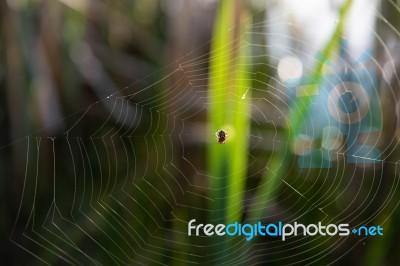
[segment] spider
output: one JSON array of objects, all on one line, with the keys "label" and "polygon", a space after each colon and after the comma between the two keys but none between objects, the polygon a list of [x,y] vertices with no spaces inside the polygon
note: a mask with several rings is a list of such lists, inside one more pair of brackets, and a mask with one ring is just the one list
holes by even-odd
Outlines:
[{"label": "spider", "polygon": [[216,134],[217,140],[219,144],[225,144],[226,140],[228,136],[227,132],[226,132],[223,130],[219,130]]}]

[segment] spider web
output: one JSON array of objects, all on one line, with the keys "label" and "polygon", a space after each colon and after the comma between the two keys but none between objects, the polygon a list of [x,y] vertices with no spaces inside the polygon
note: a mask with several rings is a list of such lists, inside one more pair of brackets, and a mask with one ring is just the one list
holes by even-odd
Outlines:
[{"label": "spider web", "polygon": [[[209,176],[205,163],[206,145],[215,140],[216,128],[209,128],[206,117],[209,100],[207,90],[209,75],[210,54],[196,49],[174,62],[175,68],[166,67],[163,76],[156,82],[147,86],[129,85],[117,92],[104,96],[80,112],[62,120],[69,125],[63,136],[47,137],[27,136],[24,140],[26,149],[25,174],[19,210],[10,240],[43,264],[100,265],[121,265],[192,264],[215,263],[216,249],[206,236],[187,236],[187,222],[193,218],[202,221],[213,213],[208,207],[213,200],[208,195],[208,180],[215,177]],[[383,226],[389,229],[392,215],[398,208],[397,140],[396,129],[377,132],[369,144],[379,147],[382,156],[377,162],[364,164],[346,164],[346,156],[358,157],[344,148],[333,152],[335,158],[331,168],[300,168],[294,159],[285,177],[274,190],[278,191],[262,220],[267,222],[286,221],[348,223],[353,227],[379,222]],[[279,69],[282,56],[291,56],[290,65],[302,62],[303,74],[310,72],[317,59],[316,54],[322,47],[287,31],[305,27],[288,19],[288,14],[273,16],[275,6],[271,5],[266,21],[254,21],[245,32],[253,36],[247,45],[252,47],[253,59],[250,119],[252,123],[248,156],[246,197],[244,211],[252,206],[254,193],[274,153],[290,152],[289,140],[281,137],[290,119],[289,97],[286,88],[286,81],[277,75],[278,71],[291,72],[287,68]],[[303,264],[318,263],[333,264],[347,254],[354,252],[367,243],[374,245],[365,237],[306,237],[298,236],[287,240],[255,238],[244,250],[238,245],[229,250],[233,257],[225,263],[231,265],[256,263]],[[388,37],[370,28],[376,50],[380,50],[379,58],[372,56],[358,65],[373,67],[377,74],[378,94],[381,99],[384,124],[386,115],[394,112],[387,103],[397,103],[396,89],[399,84],[396,68],[396,47],[387,43]],[[400,35],[395,27],[375,8],[372,15],[396,42]],[[313,131],[320,127],[316,119],[307,130]],[[275,73],[265,73],[267,68],[276,69]],[[82,136],[81,128],[92,132]],[[232,100],[237,101],[248,95],[240,95]],[[392,7],[398,9],[397,5],[390,1]],[[309,145],[303,140],[301,145]],[[336,69],[328,64],[327,68]]]}]

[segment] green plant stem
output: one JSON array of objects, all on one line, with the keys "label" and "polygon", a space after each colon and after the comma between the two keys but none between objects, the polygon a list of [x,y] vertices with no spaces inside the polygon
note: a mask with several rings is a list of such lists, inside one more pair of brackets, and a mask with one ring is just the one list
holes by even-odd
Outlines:
[{"label": "green plant stem", "polygon": [[[287,173],[288,167],[293,158],[293,154],[289,151],[288,153],[283,153],[281,152],[274,156],[269,166],[266,167],[265,173],[255,194],[253,203],[247,217],[249,222],[254,222],[262,218],[264,212],[267,204],[271,201],[278,189],[277,187]],[[319,84],[322,77],[323,67],[326,60],[330,58],[340,45],[340,41],[343,36],[343,32],[346,18],[351,6],[352,0],[347,0],[341,8],[339,16],[339,21],[329,41],[326,45],[322,52],[322,59],[317,61],[317,63],[312,73],[311,77],[315,84]],[[285,137],[288,141],[288,148],[292,147],[295,137],[299,131],[306,116],[313,97],[317,92],[318,86],[313,86],[306,92],[309,96],[298,98],[295,103],[296,111],[290,118],[290,124],[288,130],[284,133]]]},{"label": "green plant stem", "polygon": [[[246,36],[245,30],[249,22],[244,16],[244,10],[241,6],[241,1],[222,0],[215,24],[211,48],[208,107],[209,135],[211,139],[208,146],[207,159],[211,204],[212,216],[208,218],[210,223],[231,223],[241,221],[243,212],[243,202],[246,178],[248,141],[250,122],[251,80],[249,68],[251,67],[250,56],[250,48],[245,40]],[[232,261],[238,253],[232,251],[232,247],[238,248],[237,242],[234,238],[226,237],[221,242],[221,238],[214,239],[213,247],[217,264],[221,262]],[[228,134],[226,144],[219,144],[213,135],[220,130],[225,130]]]}]

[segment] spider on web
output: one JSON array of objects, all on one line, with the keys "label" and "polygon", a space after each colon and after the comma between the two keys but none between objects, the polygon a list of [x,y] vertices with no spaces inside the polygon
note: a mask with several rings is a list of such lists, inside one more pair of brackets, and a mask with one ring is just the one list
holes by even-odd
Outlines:
[{"label": "spider on web", "polygon": [[216,134],[217,140],[219,144],[225,144],[226,140],[228,136],[227,132],[226,132],[223,130],[219,130]]}]

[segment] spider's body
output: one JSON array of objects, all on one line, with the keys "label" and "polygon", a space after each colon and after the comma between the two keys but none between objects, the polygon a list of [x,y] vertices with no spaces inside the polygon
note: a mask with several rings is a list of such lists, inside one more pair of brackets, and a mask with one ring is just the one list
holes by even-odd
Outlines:
[{"label": "spider's body", "polygon": [[228,134],[223,130],[221,130],[216,133],[217,139],[219,144],[225,144]]}]

